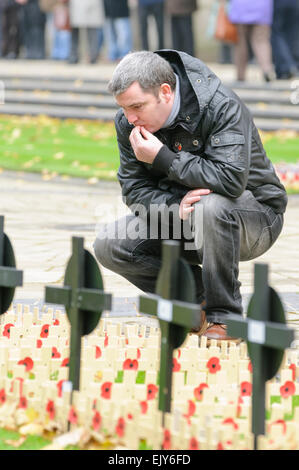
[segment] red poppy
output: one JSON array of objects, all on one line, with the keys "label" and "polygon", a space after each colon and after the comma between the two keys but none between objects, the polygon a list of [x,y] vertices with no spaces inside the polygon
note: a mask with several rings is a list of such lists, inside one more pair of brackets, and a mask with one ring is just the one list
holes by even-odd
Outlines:
[{"label": "red poppy", "polygon": [[26,409],[27,407],[27,401],[26,397],[22,396],[20,396],[19,401],[17,408],[19,408]]},{"label": "red poppy", "polygon": [[43,347],[42,346],[42,340],[38,339],[37,340],[36,347],[39,348]]},{"label": "red poppy", "polygon": [[130,359],[126,359],[123,364],[123,369],[126,370],[137,370],[138,368],[138,361],[136,359],[132,360]]},{"label": "red poppy", "polygon": [[61,380],[57,383],[58,395],[58,397],[62,397],[62,390],[63,382],[65,382],[65,380],[63,379]]},{"label": "red poppy", "polygon": [[19,361],[18,364],[19,365],[25,365],[25,369],[27,373],[29,371],[33,369],[34,364],[33,360],[29,357],[28,357],[24,358],[25,359]]},{"label": "red poppy", "polygon": [[291,381],[286,381],[283,386],[280,387],[280,393],[283,398],[287,398],[290,396],[294,395],[296,390],[295,384]]},{"label": "red poppy", "polygon": [[69,364],[69,358],[68,357],[64,359],[61,364],[61,367],[65,367],[63,366],[67,367]]},{"label": "red poppy", "polygon": [[57,319],[55,319],[55,321],[53,323],[54,326],[56,326],[60,324],[59,320]]},{"label": "red poppy", "polygon": [[101,396],[106,399],[110,399],[111,398],[111,394],[112,382],[106,382],[102,384],[101,389]]},{"label": "red poppy", "polygon": [[120,437],[122,437],[124,436],[125,428],[125,421],[123,417],[120,417],[117,422],[117,424],[115,430],[116,434]]},{"label": "red poppy", "polygon": [[92,426],[95,431],[98,431],[100,428],[102,419],[100,414],[99,411],[96,410],[94,413],[92,421]]},{"label": "red poppy", "polygon": [[231,424],[236,431],[239,427],[237,423],[235,422],[233,418],[227,418],[223,420],[222,423],[223,424]]},{"label": "red poppy", "polygon": [[201,401],[203,398],[203,392],[205,388],[208,388],[208,384],[204,383],[202,383],[197,387],[193,391],[195,399]]},{"label": "red poppy", "polygon": [[10,328],[15,326],[14,325],[14,324],[9,323],[5,325],[3,331],[3,336],[7,336],[5,337],[10,338]]},{"label": "red poppy", "polygon": [[96,359],[101,357],[102,356],[102,352],[100,347],[98,346],[96,346],[95,357]]},{"label": "red poppy", "polygon": [[43,338],[47,338],[49,334],[49,329],[50,325],[48,324],[44,324],[46,325],[43,325],[41,330],[40,337]]},{"label": "red poppy", "polygon": [[148,405],[147,401],[140,401],[141,412],[142,414],[146,414],[148,409]]},{"label": "red poppy", "polygon": [[173,370],[171,371],[176,372],[180,371],[181,367],[181,365],[177,360],[176,358],[173,358]]},{"label": "red poppy", "polygon": [[61,356],[61,355],[58,351],[56,347],[52,347],[52,358],[60,358]]},{"label": "red poppy", "polygon": [[282,426],[282,430],[283,434],[285,434],[287,430],[287,426],[285,420],[281,419],[279,419],[275,421],[269,425],[269,431],[270,433],[271,426],[277,424],[281,424]]},{"label": "red poppy", "polygon": [[206,366],[209,370],[209,372],[213,374],[220,370],[221,368],[220,363],[220,359],[217,357],[211,357],[207,363]]},{"label": "red poppy", "polygon": [[224,450],[224,447],[222,443],[220,441],[217,446],[217,450]]},{"label": "red poppy", "polygon": [[162,444],[162,448],[165,450],[167,450],[171,449],[171,434],[169,430],[167,429],[165,429],[164,432],[164,439]]},{"label": "red poppy", "polygon": [[46,405],[46,410],[48,414],[50,419],[53,420],[55,416],[55,410],[54,401],[52,400],[48,400],[47,407]]},{"label": "red poppy", "polygon": [[199,450],[199,445],[198,440],[194,437],[192,437],[189,442],[189,450]]},{"label": "red poppy", "polygon": [[130,413],[128,413],[127,418],[128,420],[132,420],[133,419],[133,415]]},{"label": "red poppy", "polygon": [[196,406],[193,400],[188,400],[188,411],[186,415],[183,416],[188,417],[193,416],[196,410]]},{"label": "red poppy", "polygon": [[137,359],[140,359],[141,355],[141,352],[139,348],[137,348]]},{"label": "red poppy", "polygon": [[243,400],[241,396],[239,396],[238,401],[237,411],[236,414],[237,412],[237,417],[240,417],[241,415],[241,404],[243,404]]},{"label": "red poppy", "polygon": [[251,396],[252,392],[252,385],[251,383],[247,381],[243,381],[240,385],[240,390],[241,396]]},{"label": "red poppy", "polygon": [[68,417],[68,421],[73,424],[77,424],[78,420],[78,416],[76,411],[74,407],[72,406],[70,409]]},{"label": "red poppy", "polygon": [[4,388],[0,390],[0,405],[4,404],[6,400],[6,395],[5,390]]},{"label": "red poppy", "polygon": [[105,334],[104,347],[107,347],[108,345],[108,340],[109,342],[108,337],[107,333],[106,332]]},{"label": "red poppy", "polygon": [[289,369],[293,370],[292,371],[292,380],[295,381],[296,379],[296,364],[292,363],[289,367]]},{"label": "red poppy", "polygon": [[250,372],[251,374],[253,371],[253,369],[251,361],[249,361],[248,365],[248,369]]},{"label": "red poppy", "polygon": [[157,394],[159,389],[158,388],[155,384],[148,384],[147,387],[147,400],[150,400],[155,399],[155,398]]}]

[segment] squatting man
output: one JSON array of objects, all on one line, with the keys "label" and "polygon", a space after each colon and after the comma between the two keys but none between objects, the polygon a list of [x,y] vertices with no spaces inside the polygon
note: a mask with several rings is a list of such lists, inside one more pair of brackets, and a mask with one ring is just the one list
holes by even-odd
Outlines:
[{"label": "squatting man", "polygon": [[[269,249],[277,239],[283,227],[283,216],[287,203],[286,192],[265,152],[259,134],[248,109],[235,93],[223,85],[221,81],[201,60],[176,50],[161,50],[156,52],[142,51],[128,54],[117,66],[108,87],[120,107],[115,119],[120,159],[118,175],[124,201],[131,209],[131,214],[102,227],[94,243],[95,256],[103,266],[125,278],[144,292],[153,293],[161,264],[161,247],[163,238],[181,238],[181,255],[190,264],[196,283],[198,303],[203,303],[205,314],[201,325],[194,333],[218,340],[239,340],[227,336],[224,316],[230,313],[242,314],[239,275],[239,262],[257,258]],[[151,226],[158,223],[159,231],[152,237]],[[165,226],[169,233],[163,237]]]}]

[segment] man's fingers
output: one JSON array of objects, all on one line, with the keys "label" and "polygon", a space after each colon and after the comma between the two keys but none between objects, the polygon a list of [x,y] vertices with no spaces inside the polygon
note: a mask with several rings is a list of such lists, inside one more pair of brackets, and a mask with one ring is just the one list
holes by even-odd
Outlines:
[{"label": "man's fingers", "polygon": [[193,196],[198,195],[206,195],[210,193],[212,191],[208,189],[197,189],[190,191],[188,194]]},{"label": "man's fingers", "polygon": [[187,196],[185,200],[184,198],[184,204],[192,204],[200,200],[201,198],[201,196],[189,196],[188,198]]},{"label": "man's fingers", "polygon": [[141,126],[140,128],[140,132],[145,139],[147,140],[152,138],[155,137],[154,135],[145,128]]}]

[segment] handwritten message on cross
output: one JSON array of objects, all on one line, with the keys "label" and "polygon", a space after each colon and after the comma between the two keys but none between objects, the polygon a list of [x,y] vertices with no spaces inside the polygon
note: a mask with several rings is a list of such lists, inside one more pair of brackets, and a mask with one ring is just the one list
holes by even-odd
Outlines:
[{"label": "handwritten message on cross", "polygon": [[4,232],[4,217],[0,215],[0,314],[5,313],[8,309],[13,299],[16,287],[22,286],[23,280],[23,275],[22,271],[16,269],[16,263],[13,248],[9,239]]},{"label": "handwritten message on cross", "polygon": [[238,315],[229,315],[226,321],[228,334],[235,337],[240,337],[246,340],[248,344],[248,351],[251,361],[253,369],[252,406],[252,432],[255,437],[255,449],[258,445],[257,438],[265,433],[265,392],[266,382],[275,376],[280,367],[284,354],[284,350],[289,347],[294,339],[294,331],[286,326],[285,316],[283,306],[278,295],[273,288],[268,285],[268,266],[263,264],[256,264],[254,276],[254,293],[248,307],[247,318],[243,318]]},{"label": "handwritten message on cross", "polygon": [[72,255],[67,265],[64,282],[64,287],[47,286],[45,290],[45,300],[47,303],[60,304],[64,305],[71,325],[70,353],[69,370],[69,380],[72,384],[73,390],[79,390],[80,382],[81,337],[92,332],[97,325],[100,319],[103,310],[111,310],[111,294],[104,293],[102,277],[96,261],[92,255],[88,251],[84,249],[84,238],[72,237]]},{"label": "handwritten message on cross", "polygon": [[175,349],[181,346],[185,339],[191,328],[197,328],[201,320],[201,311],[200,306],[195,303],[196,299],[196,289],[192,271],[190,267],[180,256],[180,243],[176,241],[163,241],[162,260],[162,264],[156,286],[156,294],[141,295],[139,298],[139,309],[141,313],[152,315],[157,317],[159,321],[161,332],[160,380],[159,395],[159,408],[163,413],[171,411],[172,372],[173,368],[173,353]]}]

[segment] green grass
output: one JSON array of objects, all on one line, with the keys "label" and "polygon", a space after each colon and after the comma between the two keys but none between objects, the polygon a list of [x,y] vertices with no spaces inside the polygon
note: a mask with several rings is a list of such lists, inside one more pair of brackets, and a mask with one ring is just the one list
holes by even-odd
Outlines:
[{"label": "green grass", "polygon": [[17,432],[4,429],[0,429],[0,450],[38,450],[50,444],[50,441],[40,436],[32,436],[34,435],[27,436],[26,440],[17,448],[6,441],[18,441],[22,436]]},{"label": "green grass", "polygon": [[44,117],[33,118],[29,117],[0,117],[0,168],[18,171],[41,172],[46,176],[56,174],[82,178],[115,179],[119,161],[118,150],[113,123],[99,123],[84,121],[57,120]]},{"label": "green grass", "polygon": [[[49,118],[45,116],[34,117],[24,116],[0,116],[0,168],[9,170],[42,173],[45,179],[58,175],[68,177],[93,178],[111,180],[115,180],[119,162],[119,156],[114,124],[90,121],[62,120]],[[292,132],[283,131],[274,133],[261,133],[267,154],[274,164],[286,162],[295,164],[299,162],[299,136]]]}]

